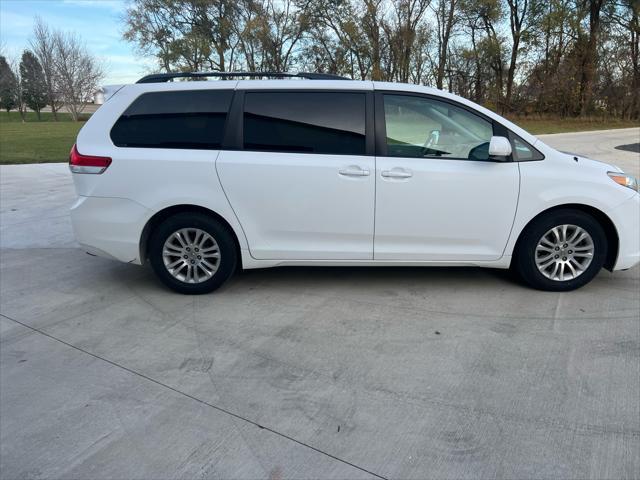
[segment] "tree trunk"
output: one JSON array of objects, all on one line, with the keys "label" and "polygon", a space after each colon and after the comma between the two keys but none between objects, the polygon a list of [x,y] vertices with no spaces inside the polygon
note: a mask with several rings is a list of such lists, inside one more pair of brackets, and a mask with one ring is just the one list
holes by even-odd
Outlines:
[{"label": "tree trunk", "polygon": [[629,114],[629,119],[640,119],[640,31],[639,12],[640,8],[636,8],[632,5],[632,17],[630,23],[630,37],[631,57],[633,69],[632,84],[632,105]]},{"label": "tree trunk", "polygon": [[507,77],[506,93],[505,97],[504,108],[506,110],[511,110],[511,102],[513,86],[518,51],[520,39],[520,35],[518,32],[518,35],[514,37]]},{"label": "tree trunk", "polygon": [[379,81],[383,79],[381,64],[381,58],[379,22],[378,16],[379,12],[377,3],[374,1],[367,1],[365,4],[367,11],[364,23],[365,33],[369,39],[371,51],[371,79],[374,81]]},{"label": "tree trunk", "polygon": [[476,69],[474,81],[474,99],[476,103],[481,103],[482,99],[482,83],[480,77],[481,68],[481,64],[477,48],[475,33],[476,31],[474,24],[471,31],[471,37],[474,59]]},{"label": "tree trunk", "polygon": [[600,14],[602,6],[604,0],[589,0],[589,35],[585,46],[582,51],[580,90],[580,114],[583,118],[590,112],[593,94],[593,83],[595,75],[598,36],[600,25]]},{"label": "tree trunk", "polygon": [[510,27],[512,39],[512,45],[509,66],[507,74],[506,94],[503,108],[503,112],[506,110],[511,110],[511,103],[515,71],[517,64],[518,51],[520,42],[522,35],[522,26],[527,14],[528,4],[528,0],[525,0],[520,6],[517,0],[507,0],[509,8],[509,13]]},{"label": "tree trunk", "polygon": [[440,2],[439,9],[441,6],[441,30],[439,33],[440,37],[440,44],[436,85],[438,89],[442,89],[444,80],[448,49],[448,45],[454,20],[455,6],[455,0],[448,0],[449,10],[445,11],[446,5],[445,0],[441,0]]},{"label": "tree trunk", "polygon": [[52,92],[49,94],[50,104],[54,121],[58,121],[59,120],[58,118],[56,105],[54,99],[53,93]]}]

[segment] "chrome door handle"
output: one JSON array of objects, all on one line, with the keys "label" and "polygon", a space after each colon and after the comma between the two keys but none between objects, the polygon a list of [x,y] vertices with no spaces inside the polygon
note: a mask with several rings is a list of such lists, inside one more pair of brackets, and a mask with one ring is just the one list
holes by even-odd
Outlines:
[{"label": "chrome door handle", "polygon": [[381,176],[383,177],[390,178],[408,178],[412,177],[412,173],[410,172],[403,171],[399,170],[386,170],[381,172]]},{"label": "chrome door handle", "polygon": [[344,169],[339,169],[339,174],[345,176],[366,176],[370,175],[370,171],[366,169],[362,169],[359,167],[352,166]]}]

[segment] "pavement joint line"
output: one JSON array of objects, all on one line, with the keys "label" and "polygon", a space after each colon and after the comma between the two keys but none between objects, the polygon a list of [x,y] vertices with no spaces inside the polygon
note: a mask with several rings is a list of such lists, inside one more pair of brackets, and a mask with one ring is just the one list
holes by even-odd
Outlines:
[{"label": "pavement joint line", "polygon": [[388,478],[324,451],[271,428],[260,424],[252,420],[198,398],[153,378],[108,359],[65,341],[37,328],[10,317],[0,312],[0,317],[4,318],[71,348],[139,377],[213,409],[267,431],[280,437],[312,450],[332,459],[380,479],[385,480],[389,480]]}]

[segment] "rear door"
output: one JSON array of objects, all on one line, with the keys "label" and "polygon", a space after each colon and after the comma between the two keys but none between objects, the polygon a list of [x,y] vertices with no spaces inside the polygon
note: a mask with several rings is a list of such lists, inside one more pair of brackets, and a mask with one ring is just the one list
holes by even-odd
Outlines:
[{"label": "rear door", "polygon": [[362,91],[317,91],[293,89],[289,90],[237,90],[235,102],[242,102],[242,116],[232,126],[237,129],[238,150],[223,151],[217,161],[217,169],[225,192],[247,237],[251,254],[256,259],[320,260],[373,259],[375,164],[373,138],[366,135],[373,130],[372,92]]}]

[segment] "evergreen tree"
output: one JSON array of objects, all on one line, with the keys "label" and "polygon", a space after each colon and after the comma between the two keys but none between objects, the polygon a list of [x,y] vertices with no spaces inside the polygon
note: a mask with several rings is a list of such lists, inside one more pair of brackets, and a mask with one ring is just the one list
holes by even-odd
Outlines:
[{"label": "evergreen tree", "polygon": [[40,112],[43,107],[47,105],[47,87],[44,76],[43,70],[37,58],[30,50],[24,50],[20,64],[20,77],[22,94],[23,100],[27,107],[36,112],[40,121]]},{"label": "evergreen tree", "polygon": [[0,56],[0,107],[8,112],[17,106],[17,100],[16,95],[18,84],[15,76],[9,64],[4,56]]}]

